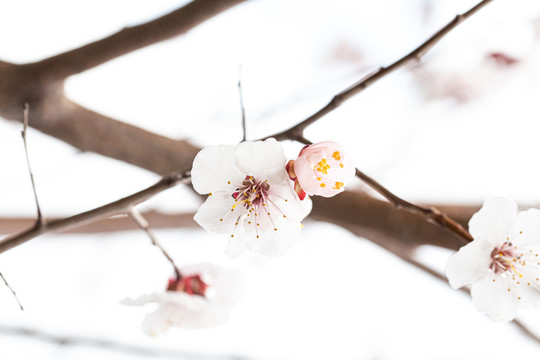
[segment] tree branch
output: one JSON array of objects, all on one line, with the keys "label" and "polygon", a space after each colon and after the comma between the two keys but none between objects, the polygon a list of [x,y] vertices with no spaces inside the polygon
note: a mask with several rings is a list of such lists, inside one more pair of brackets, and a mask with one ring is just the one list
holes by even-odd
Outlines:
[{"label": "tree branch", "polygon": [[78,214],[70,217],[46,223],[42,226],[32,228],[14,235],[6,237],[0,241],[0,254],[14,247],[45,233],[77,226],[102,218],[120,214],[126,214],[132,206],[136,205],[161,192],[182,182],[187,183],[190,178],[190,171],[178,171],[164,177],[157,183],[145,189],[124,198],[83,213]]},{"label": "tree branch", "polygon": [[376,71],[370,74],[333,97],[333,98],[328,104],[306,119],[292,127],[282,132],[269,136],[278,140],[295,139],[303,138],[305,129],[312,124],[324,116],[336,109],[349,99],[392,72],[414,62],[420,61],[423,55],[442,39],[446,35],[460,24],[473,15],[488,4],[494,0],[484,0],[466,12],[457,16],[445,26],[408,54],[386,67],[382,67]]},{"label": "tree branch", "polygon": [[34,116],[32,126],[43,132],[66,142],[83,151],[90,151],[128,163],[151,171],[164,176],[176,170],[191,168],[192,161],[199,149],[185,141],[175,140],[153,133],[132,125],[124,123],[89,110],[61,96],[42,105]]},{"label": "tree branch", "polygon": [[166,40],[186,32],[214,16],[245,0],[194,0],[183,7],[152,21],[137,26],[127,27],[110,36],[78,48],[40,61],[29,65],[36,68],[46,81],[61,81],[70,76],[92,68],[118,57],[161,41]]}]

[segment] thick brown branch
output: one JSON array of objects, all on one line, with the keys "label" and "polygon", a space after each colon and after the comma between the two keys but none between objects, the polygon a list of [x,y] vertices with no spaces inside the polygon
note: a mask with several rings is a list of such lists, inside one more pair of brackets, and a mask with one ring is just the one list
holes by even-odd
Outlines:
[{"label": "thick brown branch", "polygon": [[43,224],[42,226],[32,228],[28,230],[5,238],[0,241],[0,254],[25,242],[45,233],[54,231],[67,229],[75,226],[79,226],[97,219],[108,217],[115,215],[127,213],[131,207],[144,201],[156,194],[176,185],[181,182],[185,182],[189,181],[190,175],[189,171],[178,171],[163,178],[155,184],[141,191],[116,201],[83,213],[77,215]]},{"label": "thick brown branch", "polygon": [[269,136],[280,140],[304,138],[304,129],[332,111],[336,109],[352,97],[392,72],[405,66],[410,63],[419,61],[425,53],[441,40],[446,35],[464,21],[473,15],[493,0],[484,0],[463,14],[457,16],[445,26],[433,35],[418,47],[406,55],[390,65],[386,67],[382,67],[336,95],[328,104],[306,119],[285,131]]},{"label": "thick brown branch", "polygon": [[[79,227],[62,230],[62,233],[82,234],[99,233],[106,233],[133,230],[133,223],[127,216],[115,216],[110,218],[98,219],[94,222],[83,225]],[[185,228],[193,228],[198,226],[193,219],[194,213],[189,213],[169,214],[156,211],[143,212],[143,216],[151,223],[153,228],[158,229]],[[9,218],[0,218],[0,234],[12,234],[28,228],[35,224],[36,218]],[[60,220],[60,218],[46,218],[45,222],[52,222]]]},{"label": "thick brown branch", "polygon": [[187,32],[201,23],[239,3],[245,0],[195,0],[183,7],[152,21],[133,27],[128,27],[108,37],[81,47],[40,61],[31,65],[48,81],[60,81],[71,75],[79,73],[97,66],[117,57]]},{"label": "thick brown branch", "polygon": [[72,102],[61,95],[57,99],[47,102],[33,118],[33,127],[45,133],[62,140],[83,151],[90,151],[129,163],[162,175],[166,175],[175,170],[190,168],[192,160],[199,149],[184,141],[174,140],[110,118],[94,112]]}]

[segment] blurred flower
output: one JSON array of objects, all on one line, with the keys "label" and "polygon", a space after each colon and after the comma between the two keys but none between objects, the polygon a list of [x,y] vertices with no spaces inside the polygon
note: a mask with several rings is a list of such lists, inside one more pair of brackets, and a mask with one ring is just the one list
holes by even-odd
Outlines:
[{"label": "blurred flower", "polygon": [[294,193],[288,180],[285,168],[286,159],[281,144],[272,138],[265,141],[243,142],[236,146],[229,145],[209,146],[200,151],[195,158],[191,173],[194,189],[201,194],[209,194],[205,203],[199,208],[194,218],[202,227],[211,232],[230,234],[226,253],[231,256],[238,256],[246,249],[269,256],[275,256],[283,254],[296,242],[302,226],[300,222],[311,211],[311,200],[301,202]]},{"label": "blurred flower", "polygon": [[241,274],[234,270],[217,267],[210,264],[200,264],[181,269],[183,276],[180,280],[173,279],[169,280],[167,291],[162,293],[154,293],[150,295],[144,295],[136,299],[126,299],[122,301],[123,304],[132,306],[143,305],[156,302],[159,306],[156,311],[147,315],[142,324],[143,330],[151,336],[156,336],[166,331],[172,326],[183,328],[206,328],[225,323],[231,311],[243,292],[243,280]]},{"label": "blurred flower", "polygon": [[469,221],[469,230],[475,240],[463,247],[449,259],[446,269],[446,274],[452,287],[456,289],[471,283],[471,293],[475,306],[479,311],[487,313],[495,321],[509,321],[515,318],[519,307],[540,307],[540,209],[531,209],[517,213],[517,205],[511,200],[500,196],[486,199],[481,209]]},{"label": "blurred flower", "polygon": [[309,145],[303,148],[296,160],[290,160],[287,165],[287,169],[290,179],[294,181],[294,188],[300,199],[304,199],[305,195],[319,195],[325,197],[331,197],[340,193],[345,190],[345,186],[355,174],[355,167],[349,155],[345,153],[339,144],[329,141]]}]

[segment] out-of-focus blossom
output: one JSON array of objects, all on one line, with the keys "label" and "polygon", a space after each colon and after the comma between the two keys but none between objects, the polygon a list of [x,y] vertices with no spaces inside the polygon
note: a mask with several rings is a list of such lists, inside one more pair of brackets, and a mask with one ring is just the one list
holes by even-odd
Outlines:
[{"label": "out-of-focus blossom", "polygon": [[229,145],[209,146],[200,151],[195,158],[191,173],[194,189],[201,194],[209,194],[205,203],[199,208],[194,218],[202,227],[211,232],[229,234],[229,242],[225,252],[231,256],[238,256],[246,249],[269,256],[283,255],[296,241],[302,227],[301,221],[311,211],[311,200],[301,202],[292,189],[285,170],[286,160],[281,144],[274,139],[263,141],[247,141],[235,146]]},{"label": "out-of-focus blossom", "polygon": [[355,173],[355,167],[353,162],[349,155],[345,153],[340,145],[331,141],[327,141],[309,145],[304,147],[296,160],[290,160],[287,165],[287,169],[290,179],[294,181],[294,188],[299,198],[303,200],[306,195],[319,195],[325,197],[331,197],[340,193],[345,190],[346,184],[351,180]]},{"label": "out-of-focus blossom", "polygon": [[147,315],[142,324],[143,330],[151,336],[156,336],[166,331],[172,326],[187,329],[212,327],[226,322],[231,311],[243,292],[243,278],[238,271],[214,266],[209,264],[200,264],[181,269],[183,276],[180,280],[170,279],[166,292],[144,295],[136,299],[126,299],[121,302],[126,305],[145,305],[151,303],[157,303],[159,307],[156,311]]},{"label": "out-of-focus blossom", "polygon": [[487,313],[494,321],[509,321],[515,318],[519,307],[540,307],[540,210],[534,208],[517,213],[517,205],[512,200],[502,197],[494,197],[486,200],[482,208],[469,221],[469,230],[475,240],[461,248],[458,252],[450,257],[446,269],[446,274],[452,287],[456,289],[471,283],[471,293],[474,304],[479,311]]}]

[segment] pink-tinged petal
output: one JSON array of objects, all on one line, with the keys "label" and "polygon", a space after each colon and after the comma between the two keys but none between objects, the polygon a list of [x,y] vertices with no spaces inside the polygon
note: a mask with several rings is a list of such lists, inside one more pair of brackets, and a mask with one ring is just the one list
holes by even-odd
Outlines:
[{"label": "pink-tinged petal", "polygon": [[465,285],[470,284],[480,277],[486,277],[489,273],[489,268],[491,263],[491,259],[490,255],[493,250],[493,245],[487,242],[478,240],[474,240],[474,241],[464,246],[456,253],[449,258],[445,271],[450,284],[455,290]]},{"label": "pink-tinged petal", "polygon": [[496,246],[500,245],[506,241],[510,233],[512,224],[515,218],[517,211],[517,206],[514,201],[504,197],[491,197],[486,200],[480,210],[474,214],[469,222],[469,231],[474,239],[478,239],[489,242]]},{"label": "pink-tinged petal", "polygon": [[205,202],[200,207],[194,217],[194,220],[207,231],[224,234],[227,233],[232,233],[233,230],[238,217],[237,211],[231,211],[233,205],[236,202],[230,194],[223,192],[217,192],[209,196]]},{"label": "pink-tinged petal", "polygon": [[519,293],[514,283],[507,277],[496,276],[492,274],[479,278],[472,283],[471,294],[474,303],[478,311],[487,313],[493,321],[508,322],[515,318],[517,314],[519,306]]},{"label": "pink-tinged petal", "polygon": [[196,191],[201,194],[206,194],[218,191],[225,191],[232,192],[238,184],[244,180],[246,174],[242,173],[235,165],[235,148],[231,145],[218,145],[205,147],[197,154],[194,160],[191,172],[191,180]]},{"label": "pink-tinged petal", "polygon": [[519,247],[525,247],[539,251],[540,251],[540,210],[536,209],[530,209],[528,210],[519,212],[515,218],[511,233],[511,242]]},{"label": "pink-tinged petal", "polygon": [[308,195],[318,195],[326,197],[330,197],[342,192],[345,188],[346,184],[351,180],[355,173],[355,168],[352,160],[349,155],[344,152],[339,144],[329,141],[311,145],[302,149],[300,155],[294,162],[294,171],[301,187]]},{"label": "pink-tinged petal", "polygon": [[238,144],[235,150],[235,164],[244,174],[252,176],[258,181],[268,180],[269,183],[279,183],[285,180],[287,176],[285,168],[287,160],[284,154],[282,145],[274,139],[272,138],[263,141],[248,141]]}]

